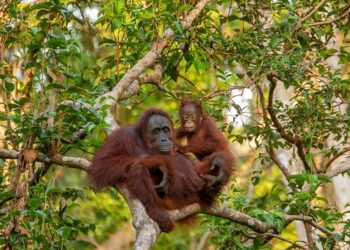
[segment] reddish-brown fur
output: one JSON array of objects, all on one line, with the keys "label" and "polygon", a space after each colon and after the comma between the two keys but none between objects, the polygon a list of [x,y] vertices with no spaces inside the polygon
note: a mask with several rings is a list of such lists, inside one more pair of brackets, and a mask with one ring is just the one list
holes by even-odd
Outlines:
[{"label": "reddish-brown fur", "polygon": [[[146,128],[148,120],[154,115],[160,115],[166,117],[172,125],[171,119],[165,112],[155,109],[150,109],[144,113],[137,124],[120,128],[107,137],[106,141],[95,155],[89,172],[98,188],[106,186],[126,186],[132,195],[143,203],[149,216],[158,223],[161,229],[168,233],[174,226],[173,222],[166,211],[170,209],[177,209],[195,202],[200,202],[200,193],[204,187],[204,182],[196,173],[191,162],[181,154],[177,153],[173,150],[169,155],[161,155],[156,152],[151,152],[147,146],[146,133]],[[161,166],[166,167],[169,178],[169,185],[166,186],[165,195],[161,196],[156,192],[154,183],[151,174],[152,169]]]},{"label": "reddish-brown fur", "polygon": [[[182,153],[193,153],[199,160],[195,165],[195,169],[198,174],[202,176],[205,175],[216,175],[217,173],[210,171],[214,158],[224,168],[224,177],[217,187],[212,188],[202,195],[202,201],[204,200],[209,204],[211,204],[224,185],[228,182],[235,164],[235,159],[229,147],[229,144],[223,133],[217,128],[215,122],[209,117],[204,114],[200,103],[189,100],[184,100],[181,104],[179,114],[182,126],[176,130],[176,139],[179,143],[178,147]],[[187,105],[194,105],[195,107],[198,118],[196,122],[198,123],[195,131],[191,133],[184,130],[183,111],[181,109]],[[183,146],[180,143],[183,138],[187,138],[187,145]]]}]

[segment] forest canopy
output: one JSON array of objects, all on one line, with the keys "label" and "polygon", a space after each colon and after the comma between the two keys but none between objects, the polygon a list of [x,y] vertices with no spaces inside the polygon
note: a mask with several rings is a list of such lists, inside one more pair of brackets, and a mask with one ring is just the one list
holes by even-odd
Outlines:
[{"label": "forest canopy", "polygon": [[[0,246],[5,249],[131,249],[226,249],[346,249],[349,245],[350,157],[350,3],[346,0],[237,1],[219,0],[176,1],[74,0],[3,0],[0,8]],[[93,157],[111,131],[125,125],[135,123],[144,112],[153,106],[170,114],[176,128],[180,126],[178,114],[181,100],[186,99],[200,101],[206,114],[214,119],[218,128],[224,133],[237,160],[237,167],[214,206],[205,209],[195,204],[187,208],[169,212],[176,221],[189,215],[198,214],[191,226],[177,225],[176,230],[168,234],[161,233],[157,224],[150,220],[138,201],[130,197],[127,190],[111,187],[97,193],[87,173]]]}]

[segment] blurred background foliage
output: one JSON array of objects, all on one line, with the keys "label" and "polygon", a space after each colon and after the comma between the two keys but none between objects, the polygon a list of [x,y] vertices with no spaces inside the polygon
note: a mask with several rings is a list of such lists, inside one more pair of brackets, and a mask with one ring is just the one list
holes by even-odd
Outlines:
[{"label": "blurred background foliage", "polygon": [[[347,0],[316,1],[296,0],[287,1],[279,0],[269,1],[221,0],[213,1],[205,7],[188,31],[184,31],[181,22],[197,2],[190,0],[173,1],[75,0],[4,0],[0,7],[0,143],[2,149],[20,151],[26,148],[31,148],[49,157],[58,154],[91,158],[106,136],[105,112],[108,107],[95,108],[97,98],[112,89],[126,72],[151,49],[152,44],[163,38],[167,28],[171,28],[176,34],[159,58],[159,62],[164,68],[161,84],[141,84],[137,94],[120,102],[115,111],[115,117],[119,125],[134,123],[148,107],[157,107],[167,111],[178,125],[179,100],[186,98],[201,100],[207,114],[213,117],[232,143],[237,159],[238,169],[218,202],[277,226],[282,237],[265,241],[263,236],[225,219],[201,215],[191,226],[179,225],[173,233],[160,235],[154,249],[286,249],[292,246],[290,242],[306,241],[306,234],[301,223],[284,224],[283,218],[285,214],[310,216],[337,235],[334,239],[313,229],[313,249],[343,249],[349,242],[349,223],[346,204],[350,201],[350,181],[344,169],[344,180],[325,175],[338,168],[348,166],[350,121],[349,112],[350,88],[349,73],[350,59],[349,12],[350,6]],[[14,178],[20,169],[20,160],[7,160],[0,160],[0,198],[1,204],[0,245],[7,249],[130,249],[135,238],[129,209],[117,191],[113,188],[97,193],[90,188],[91,183],[84,171],[39,163],[28,167],[18,179]],[[32,181],[33,172],[43,171],[39,181]],[[285,166],[291,174],[287,179],[281,171]],[[29,182],[29,186],[19,191],[18,185]],[[273,79],[277,81],[277,89],[271,92]],[[281,127],[272,119],[274,115]]]}]

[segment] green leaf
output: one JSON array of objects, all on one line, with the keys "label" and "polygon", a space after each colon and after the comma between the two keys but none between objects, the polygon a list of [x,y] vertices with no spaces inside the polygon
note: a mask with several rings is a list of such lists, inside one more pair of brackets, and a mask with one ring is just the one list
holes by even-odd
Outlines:
[{"label": "green leaf", "polygon": [[320,175],[316,175],[318,176],[318,180],[322,181],[323,182],[327,183],[331,182],[331,178],[330,180],[329,176],[325,175],[318,174]]},{"label": "green leaf", "polygon": [[1,192],[0,195],[0,200],[6,200],[6,199],[14,196],[13,192],[7,191],[3,191],[5,192]]},{"label": "green leaf", "polygon": [[113,31],[121,27],[122,27],[122,20],[121,22],[120,18],[114,18],[112,21],[112,29]]},{"label": "green leaf", "polygon": [[46,43],[49,47],[54,48],[62,48],[66,47],[66,41],[64,37],[60,35],[50,35],[47,39]]},{"label": "green leaf", "polygon": [[124,0],[115,0],[114,2],[114,6],[115,14],[119,15],[120,13],[121,15],[124,5]]},{"label": "green leaf", "polygon": [[51,6],[51,4],[48,0],[48,2],[44,2],[31,5],[27,10],[26,12],[29,13],[35,10],[40,9],[44,9],[48,10]]},{"label": "green leaf", "polygon": [[298,174],[294,175],[290,175],[288,178],[288,179],[293,180],[295,181],[299,188],[302,188],[303,185],[306,180],[307,176],[307,174]]},{"label": "green leaf", "polygon": [[174,23],[177,31],[181,33],[181,35],[184,31],[182,23],[180,21],[176,20]]},{"label": "green leaf", "polygon": [[280,218],[275,218],[275,222],[274,222],[276,227],[278,231],[278,232],[282,232],[283,231],[285,226],[284,221]]},{"label": "green leaf", "polygon": [[56,231],[58,235],[62,236],[63,237],[68,237],[72,231],[73,232],[77,230],[76,229],[72,227],[69,227],[65,226],[67,227],[62,227]]},{"label": "green leaf", "polygon": [[53,188],[49,188],[47,191],[48,194],[53,193],[62,193],[63,192],[62,188],[58,187],[51,187]]},{"label": "green leaf", "polygon": [[49,10],[45,9],[40,9],[37,14],[37,19],[40,19],[41,17],[50,13]]},{"label": "green leaf", "polygon": [[254,250],[255,249],[260,249],[260,246],[262,246],[265,240],[263,236],[260,236],[256,237],[253,241]]},{"label": "green leaf", "polygon": [[33,41],[38,44],[40,44],[40,43],[44,38],[46,35],[47,34],[43,31],[39,31],[34,34],[34,38]]},{"label": "green leaf", "polygon": [[0,121],[4,121],[8,119],[5,113],[1,112],[0,113]]},{"label": "green leaf", "polygon": [[184,11],[192,10],[193,6],[188,4],[184,4],[186,5],[182,5],[178,10],[179,13],[186,12]]},{"label": "green leaf", "polygon": [[6,81],[5,84],[5,90],[8,92],[12,92],[15,88],[15,86],[12,82]]},{"label": "green leaf", "polygon": [[197,72],[197,73],[201,74],[205,72],[208,69],[209,65],[207,62],[198,60],[194,60],[193,65],[194,65]]},{"label": "green leaf", "polygon": [[34,197],[30,199],[29,198],[28,205],[31,209],[35,209],[34,210],[39,208],[41,206],[42,202],[40,198]]},{"label": "green leaf", "polygon": [[49,89],[63,89],[64,91],[65,87],[59,84],[53,83],[49,83],[51,84],[48,84],[46,88]]},{"label": "green leaf", "polygon": [[313,154],[311,152],[307,152],[305,155],[306,160],[309,166],[312,165],[313,159]]},{"label": "green leaf", "polygon": [[47,214],[42,210],[35,210],[35,214],[40,217],[42,218],[46,218],[47,216]]},{"label": "green leaf", "polygon": [[85,88],[80,87],[80,86],[75,85],[70,87],[69,87],[67,91],[70,92],[78,93],[83,94],[87,94],[88,92],[89,91]]},{"label": "green leaf", "polygon": [[309,192],[305,192],[304,191],[296,193],[296,195],[295,195],[297,199],[299,199],[303,201],[306,201],[311,199],[311,196]]},{"label": "green leaf", "polygon": [[99,17],[95,22],[94,25],[98,25],[99,24],[103,25],[105,22],[109,20],[110,19],[105,16],[103,16]]},{"label": "green leaf", "polygon": [[155,13],[151,12],[147,12],[141,15],[142,20],[143,19],[152,19],[156,17]]}]

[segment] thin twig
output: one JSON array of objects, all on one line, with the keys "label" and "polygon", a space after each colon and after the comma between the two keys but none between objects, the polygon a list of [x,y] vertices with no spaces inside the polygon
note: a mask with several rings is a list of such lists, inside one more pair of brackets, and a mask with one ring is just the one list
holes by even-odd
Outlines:
[{"label": "thin twig", "polygon": [[241,86],[233,85],[226,89],[220,90],[216,90],[207,94],[203,97],[204,100],[208,100],[218,96],[225,95],[227,96],[231,94],[232,91],[237,89],[241,90],[249,88],[250,87],[245,86]]},{"label": "thin twig", "polygon": [[326,176],[329,176],[327,177],[332,178],[338,175],[346,172],[350,170],[350,164],[347,165],[342,167],[340,167],[334,170],[327,173],[326,172]]},{"label": "thin twig", "polygon": [[309,216],[299,215],[289,215],[285,216],[285,218],[286,223],[288,223],[292,221],[299,220],[297,221],[302,221],[310,223],[311,225],[319,230],[324,233],[330,236],[334,237],[335,234],[333,232],[326,228],[320,225],[314,221],[313,222],[313,218]]},{"label": "thin twig", "polygon": [[326,2],[326,0],[322,0],[318,5],[309,12],[306,16],[301,19],[300,18],[299,24],[300,26],[309,18],[316,12],[317,12],[322,5]]},{"label": "thin twig", "polygon": [[191,85],[198,90],[200,89],[196,86],[196,84],[186,77],[180,74],[178,74],[179,77],[183,79]]},{"label": "thin twig", "polygon": [[304,247],[294,242],[283,237],[282,236],[271,233],[264,233],[263,235],[267,236],[271,238],[276,238],[282,241],[288,242],[289,243],[293,246],[301,249],[308,250],[308,248],[306,247]]},{"label": "thin twig", "polygon": [[338,153],[324,165],[323,169],[322,169],[324,172],[327,171],[327,170],[334,161],[341,156],[350,151],[350,147],[346,147],[348,148],[345,148],[341,151]]},{"label": "thin twig", "polygon": [[311,27],[320,26],[331,24],[336,22],[346,17],[350,14],[350,9],[349,9],[340,16],[336,18],[330,20],[318,22],[312,23],[307,26]]}]

